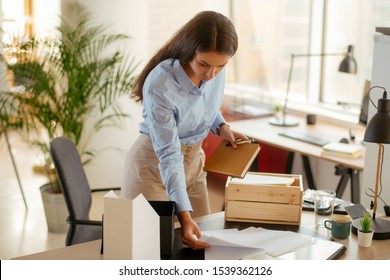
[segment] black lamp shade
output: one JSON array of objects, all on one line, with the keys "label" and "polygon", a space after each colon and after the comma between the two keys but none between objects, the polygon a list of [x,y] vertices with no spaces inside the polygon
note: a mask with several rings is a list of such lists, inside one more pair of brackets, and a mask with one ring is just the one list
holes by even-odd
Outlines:
[{"label": "black lamp shade", "polygon": [[357,63],[353,55],[353,53],[354,47],[351,45],[348,46],[348,51],[346,55],[339,65],[339,72],[341,72],[355,74],[357,73]]},{"label": "black lamp shade", "polygon": [[367,126],[365,131],[364,140],[365,142],[369,142],[386,144],[390,144],[390,100],[388,99],[382,98],[378,100],[378,112],[372,117]]}]

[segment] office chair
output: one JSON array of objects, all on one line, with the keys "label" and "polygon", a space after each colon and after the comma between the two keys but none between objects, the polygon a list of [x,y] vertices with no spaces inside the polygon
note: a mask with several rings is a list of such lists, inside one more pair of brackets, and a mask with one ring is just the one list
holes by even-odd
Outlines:
[{"label": "office chair", "polygon": [[92,202],[92,192],[99,191],[119,190],[121,188],[112,188],[91,190],[80,157],[79,153],[73,141],[66,137],[57,137],[50,144],[50,152],[53,163],[54,164],[69,214],[67,221],[69,227],[66,238],[66,246],[77,244],[102,238],[102,221],[90,220],[89,215]]}]

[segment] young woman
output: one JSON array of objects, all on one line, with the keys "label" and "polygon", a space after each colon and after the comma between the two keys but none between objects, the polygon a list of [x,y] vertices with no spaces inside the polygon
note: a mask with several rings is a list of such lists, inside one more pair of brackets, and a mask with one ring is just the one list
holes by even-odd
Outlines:
[{"label": "young woman", "polygon": [[193,249],[205,248],[209,245],[196,239],[202,235],[198,226],[191,217],[209,214],[210,210],[207,189],[206,174],[203,170],[205,156],[200,144],[210,131],[228,141],[236,148],[236,139],[247,139],[247,137],[231,130],[220,113],[220,109],[223,99],[225,79],[225,66],[237,50],[238,41],[234,26],[228,18],[217,12],[205,11],[198,14],[181,28],[150,60],[137,79],[131,96],[143,104],[143,121],[140,125],[140,135],[128,153],[125,166],[121,193],[123,197],[132,198],[141,193],[149,200],[169,200],[175,202],[176,213],[181,224],[182,242]]}]

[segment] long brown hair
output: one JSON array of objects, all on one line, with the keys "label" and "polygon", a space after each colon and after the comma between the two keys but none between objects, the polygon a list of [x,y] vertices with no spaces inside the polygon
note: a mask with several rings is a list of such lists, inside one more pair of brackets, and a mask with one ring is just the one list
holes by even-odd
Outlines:
[{"label": "long brown hair", "polygon": [[169,58],[179,59],[181,63],[187,63],[191,61],[196,51],[205,52],[216,52],[228,55],[233,56],[237,50],[238,44],[238,38],[233,23],[226,17],[219,13],[211,11],[204,11],[199,13],[176,32],[173,36],[149,61],[136,80],[130,97],[138,101],[142,101],[143,97],[142,90],[145,80],[150,71],[162,61]]}]

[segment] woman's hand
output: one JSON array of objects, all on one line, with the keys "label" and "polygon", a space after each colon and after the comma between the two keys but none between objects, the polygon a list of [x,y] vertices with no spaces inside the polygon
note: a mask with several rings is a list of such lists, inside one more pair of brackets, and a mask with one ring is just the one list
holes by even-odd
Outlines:
[{"label": "woman's hand", "polygon": [[[203,249],[209,247],[209,244],[198,240],[201,236],[201,232],[200,229],[197,224],[192,218],[189,212],[190,211],[184,211],[180,213],[179,212],[178,217],[181,227],[182,243],[195,250]],[[194,237],[195,234],[197,238]]]},{"label": "woman's hand", "polygon": [[231,130],[229,126],[228,125],[224,125],[220,128],[219,135],[224,138],[223,139],[227,141],[231,144],[233,148],[237,148],[237,146],[236,141],[239,140],[250,139],[245,135]]}]

